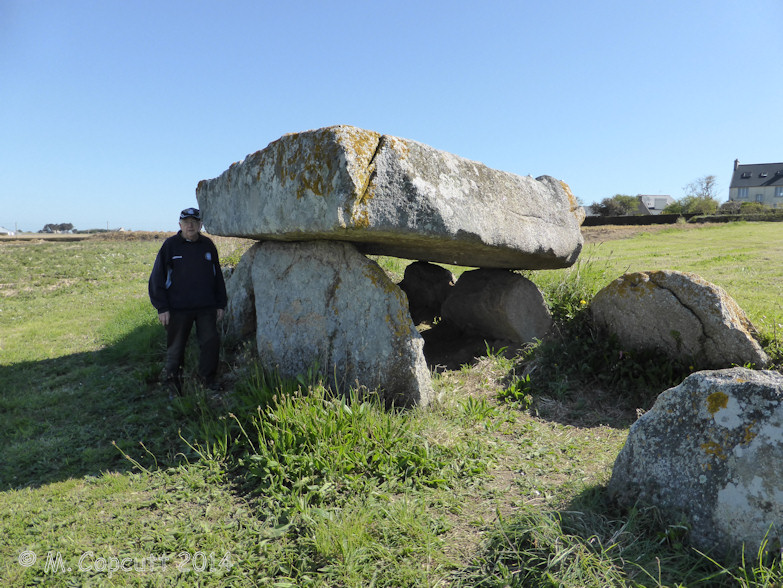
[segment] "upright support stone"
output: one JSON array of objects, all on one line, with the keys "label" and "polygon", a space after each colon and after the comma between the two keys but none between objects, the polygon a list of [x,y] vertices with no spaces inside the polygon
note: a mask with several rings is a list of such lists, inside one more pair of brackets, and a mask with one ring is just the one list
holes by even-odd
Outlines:
[{"label": "upright support stone", "polygon": [[398,405],[428,404],[433,396],[431,377],[423,355],[423,341],[412,323],[404,294],[390,280],[378,265],[361,254],[351,244],[323,241],[280,243],[267,241],[257,246],[252,271],[257,323],[257,348],[262,363],[288,377],[297,376],[316,366],[333,388],[344,391],[357,384],[372,389],[381,388],[386,402]]},{"label": "upright support stone", "polygon": [[553,323],[550,312],[538,287],[531,280],[513,272],[497,269],[480,269],[463,273],[442,305],[442,315],[444,320],[450,321],[461,329],[493,339],[507,340],[516,343],[528,343],[545,338]]}]

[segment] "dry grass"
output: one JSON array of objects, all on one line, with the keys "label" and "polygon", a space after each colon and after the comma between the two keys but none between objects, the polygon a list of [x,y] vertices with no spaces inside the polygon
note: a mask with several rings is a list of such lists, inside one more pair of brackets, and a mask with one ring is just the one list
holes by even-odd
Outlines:
[{"label": "dry grass", "polygon": [[606,241],[630,238],[643,233],[654,234],[666,230],[679,230],[686,231],[699,228],[704,228],[704,225],[683,223],[675,224],[645,225],[612,225],[581,227],[581,231],[586,243],[598,243]]}]

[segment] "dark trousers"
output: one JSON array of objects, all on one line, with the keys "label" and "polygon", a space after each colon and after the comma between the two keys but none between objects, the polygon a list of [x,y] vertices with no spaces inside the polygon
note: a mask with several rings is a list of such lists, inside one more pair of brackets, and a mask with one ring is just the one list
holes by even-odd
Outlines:
[{"label": "dark trousers", "polygon": [[173,382],[177,387],[178,391],[181,391],[186,346],[193,325],[195,322],[199,351],[199,365],[198,372],[201,379],[208,385],[214,381],[217,371],[219,358],[220,336],[217,327],[217,309],[206,309],[189,311],[171,311],[167,332],[167,348],[166,367],[167,379]]}]

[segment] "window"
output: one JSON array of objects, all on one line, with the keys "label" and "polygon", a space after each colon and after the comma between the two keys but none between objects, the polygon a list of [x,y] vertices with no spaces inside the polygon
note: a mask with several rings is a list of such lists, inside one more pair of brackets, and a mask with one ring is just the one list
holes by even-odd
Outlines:
[{"label": "window", "polygon": [[764,197],[763,194],[756,194],[755,197],[756,202],[762,202],[764,201]]},{"label": "window", "polygon": [[775,197],[778,198],[783,198],[783,186],[776,186],[775,189]]},{"label": "window", "polygon": [[751,177],[753,175],[749,172],[744,172],[741,174],[741,178],[746,179]]},{"label": "window", "polygon": [[737,199],[747,199],[748,197],[748,188],[746,187],[739,187],[737,193]]}]

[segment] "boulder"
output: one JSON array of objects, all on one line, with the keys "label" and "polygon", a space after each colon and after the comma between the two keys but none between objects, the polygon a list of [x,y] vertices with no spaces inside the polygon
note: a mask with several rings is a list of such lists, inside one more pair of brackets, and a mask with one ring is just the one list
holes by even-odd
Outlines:
[{"label": "boulder", "polygon": [[442,317],[465,331],[493,340],[505,340],[517,343],[527,343],[544,337],[552,326],[552,318],[542,294],[535,284],[523,276],[507,270],[497,269],[480,269],[462,273],[442,306]]},{"label": "boulder", "polygon": [[361,252],[476,267],[542,269],[567,267],[576,261],[583,243],[580,226],[585,214],[566,184],[547,175],[535,179],[489,168],[485,165],[416,142],[349,126],[338,126],[286,135],[231,166],[217,178],[199,181],[196,194],[206,227],[212,234],[281,241],[329,240],[354,242]]},{"label": "boulder", "polygon": [[408,265],[405,270],[403,279],[398,285],[408,298],[410,312],[414,323],[433,322],[436,318],[441,316],[441,307],[456,280],[452,272],[440,266],[426,262],[418,261]]},{"label": "boulder", "polygon": [[599,327],[616,335],[621,344],[631,349],[653,349],[672,359],[686,359],[703,368],[722,368],[750,363],[760,367],[766,366],[769,359],[755,338],[756,331],[744,312],[724,290],[694,274],[667,270],[630,273],[622,276],[607,286],[596,295],[591,304],[593,318]]},{"label": "boulder", "polygon": [[404,294],[389,279],[380,267],[360,253],[351,244],[325,241],[283,243],[267,241],[257,245],[252,268],[255,303],[257,349],[262,365],[278,370],[283,377],[294,377],[315,367],[335,390],[346,390],[357,385],[373,389],[380,388],[386,403],[398,405],[428,404],[433,396],[431,377],[423,356],[423,340],[412,323]]},{"label": "boulder", "polygon": [[747,553],[754,557],[766,534],[770,546],[779,545],[783,536],[783,410],[783,375],[773,371],[754,371],[742,368],[699,372],[691,375],[678,386],[661,393],[653,407],[631,426],[628,438],[615,463],[608,489],[609,495],[621,505],[630,507],[636,504],[657,506],[663,516],[676,524],[683,515],[691,529],[691,542],[697,549],[722,553],[739,550],[744,542]]},{"label": "boulder", "polygon": [[226,289],[228,302],[224,319],[224,325],[225,335],[231,339],[241,339],[254,333],[256,329],[255,298],[252,281],[252,267],[256,251],[260,248],[260,243],[256,243],[244,253],[239,262],[226,280]]}]

